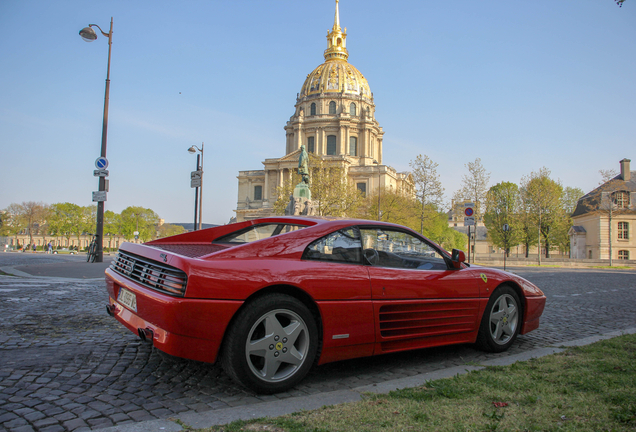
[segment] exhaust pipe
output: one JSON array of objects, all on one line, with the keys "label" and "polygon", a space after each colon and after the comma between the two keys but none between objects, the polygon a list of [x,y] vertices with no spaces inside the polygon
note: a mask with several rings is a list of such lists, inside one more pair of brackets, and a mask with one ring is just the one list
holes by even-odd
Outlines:
[{"label": "exhaust pipe", "polygon": [[148,328],[142,329],[143,328],[138,328],[138,332],[140,339],[144,342],[148,342],[152,343],[154,335],[154,334],[152,330]]},{"label": "exhaust pipe", "polygon": [[114,317],[115,313],[117,312],[117,308],[114,303],[110,305],[107,305],[106,308],[107,314],[112,317]]}]

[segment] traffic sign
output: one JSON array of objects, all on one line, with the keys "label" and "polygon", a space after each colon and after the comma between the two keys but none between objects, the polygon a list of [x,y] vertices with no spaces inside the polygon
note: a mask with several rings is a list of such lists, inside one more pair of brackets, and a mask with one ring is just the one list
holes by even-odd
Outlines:
[{"label": "traffic sign", "polygon": [[106,191],[93,191],[92,194],[92,201],[95,202],[102,202],[107,201],[107,195]]},{"label": "traffic sign", "polygon": [[106,157],[100,157],[96,159],[95,164],[96,168],[99,169],[99,170],[108,168],[108,161]]},{"label": "traffic sign", "polygon": [[510,227],[507,223],[502,226],[502,231],[506,232],[510,231]]},{"label": "traffic sign", "polygon": [[109,171],[105,169],[99,169],[93,171],[94,176],[99,177],[106,177],[109,175]]},{"label": "traffic sign", "polygon": [[196,188],[201,187],[202,179],[202,173],[201,169],[196,171],[192,171],[191,174],[191,188]]},{"label": "traffic sign", "polygon": [[464,217],[464,226],[474,226],[475,224],[475,218],[472,216],[468,217]]}]

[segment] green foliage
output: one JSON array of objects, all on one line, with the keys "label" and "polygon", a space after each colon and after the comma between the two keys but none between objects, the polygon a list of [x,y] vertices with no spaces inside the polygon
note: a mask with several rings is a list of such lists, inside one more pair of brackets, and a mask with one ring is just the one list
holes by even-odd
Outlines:
[{"label": "green foliage", "polygon": [[541,238],[545,246],[546,254],[546,258],[549,258],[550,248],[552,244],[558,244],[558,237],[563,235],[564,231],[566,236],[570,226],[568,226],[567,216],[563,207],[563,186],[557,181],[550,179],[550,170],[544,167],[537,172],[533,172],[522,179],[521,196],[524,208],[529,211],[528,225],[533,225],[538,232],[537,237],[540,233],[539,244],[541,244]]},{"label": "green foliage", "polygon": [[185,232],[185,230],[182,226],[178,225],[167,224],[163,224],[158,228],[159,238],[169,237],[170,236],[181,234]]},{"label": "green foliage", "polygon": [[[484,223],[488,230],[488,235],[491,241],[495,246],[502,247],[508,254],[510,247],[519,244],[522,240],[522,228],[518,216],[521,204],[521,200],[518,186],[510,182],[501,182],[491,187],[486,196],[486,206],[487,210],[484,216]],[[509,231],[504,231],[505,223],[509,226]]]},{"label": "green foliage", "polygon": [[156,227],[159,222],[159,217],[153,210],[136,206],[130,206],[123,210],[120,215],[121,223],[121,233],[126,239],[130,240],[134,239],[134,232],[139,232],[139,238],[143,243],[156,237]]}]

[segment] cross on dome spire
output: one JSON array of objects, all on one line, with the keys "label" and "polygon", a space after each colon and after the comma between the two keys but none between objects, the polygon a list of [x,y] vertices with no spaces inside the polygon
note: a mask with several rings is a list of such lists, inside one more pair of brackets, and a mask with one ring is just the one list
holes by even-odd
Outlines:
[{"label": "cross on dome spire", "polygon": [[326,61],[337,60],[347,61],[348,57],[348,52],[346,48],[346,28],[342,31],[340,26],[339,13],[339,0],[336,0],[336,4],[334,20],[334,24],[327,36],[328,42],[328,48],[325,50],[324,55]]}]

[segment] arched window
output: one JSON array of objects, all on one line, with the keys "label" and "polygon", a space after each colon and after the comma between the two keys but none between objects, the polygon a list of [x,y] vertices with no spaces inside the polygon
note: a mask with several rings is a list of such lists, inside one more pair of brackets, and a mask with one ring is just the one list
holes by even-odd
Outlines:
[{"label": "arched window", "polygon": [[309,137],[307,137],[307,152],[310,153],[315,153],[315,137],[311,136]]},{"label": "arched window", "polygon": [[332,100],[329,104],[329,114],[336,114],[336,103],[333,101]]},{"label": "arched window", "polygon": [[327,155],[336,155],[336,136],[334,135],[331,135],[327,136]]},{"label": "arched window", "polygon": [[356,109],[356,105],[355,103],[351,103],[350,106],[350,115],[352,116],[356,116],[357,114],[356,115],[357,110]]},{"label": "arched window", "polygon": [[618,253],[618,258],[621,259],[625,260],[629,260],[629,251],[627,250],[619,250]]},{"label": "arched window", "polygon": [[357,137],[352,137],[354,136],[350,137],[349,154],[349,155],[353,156],[357,156]]},{"label": "arched window", "polygon": [[314,116],[315,114],[316,116],[316,104],[314,103],[312,103],[310,107],[310,115]]}]

